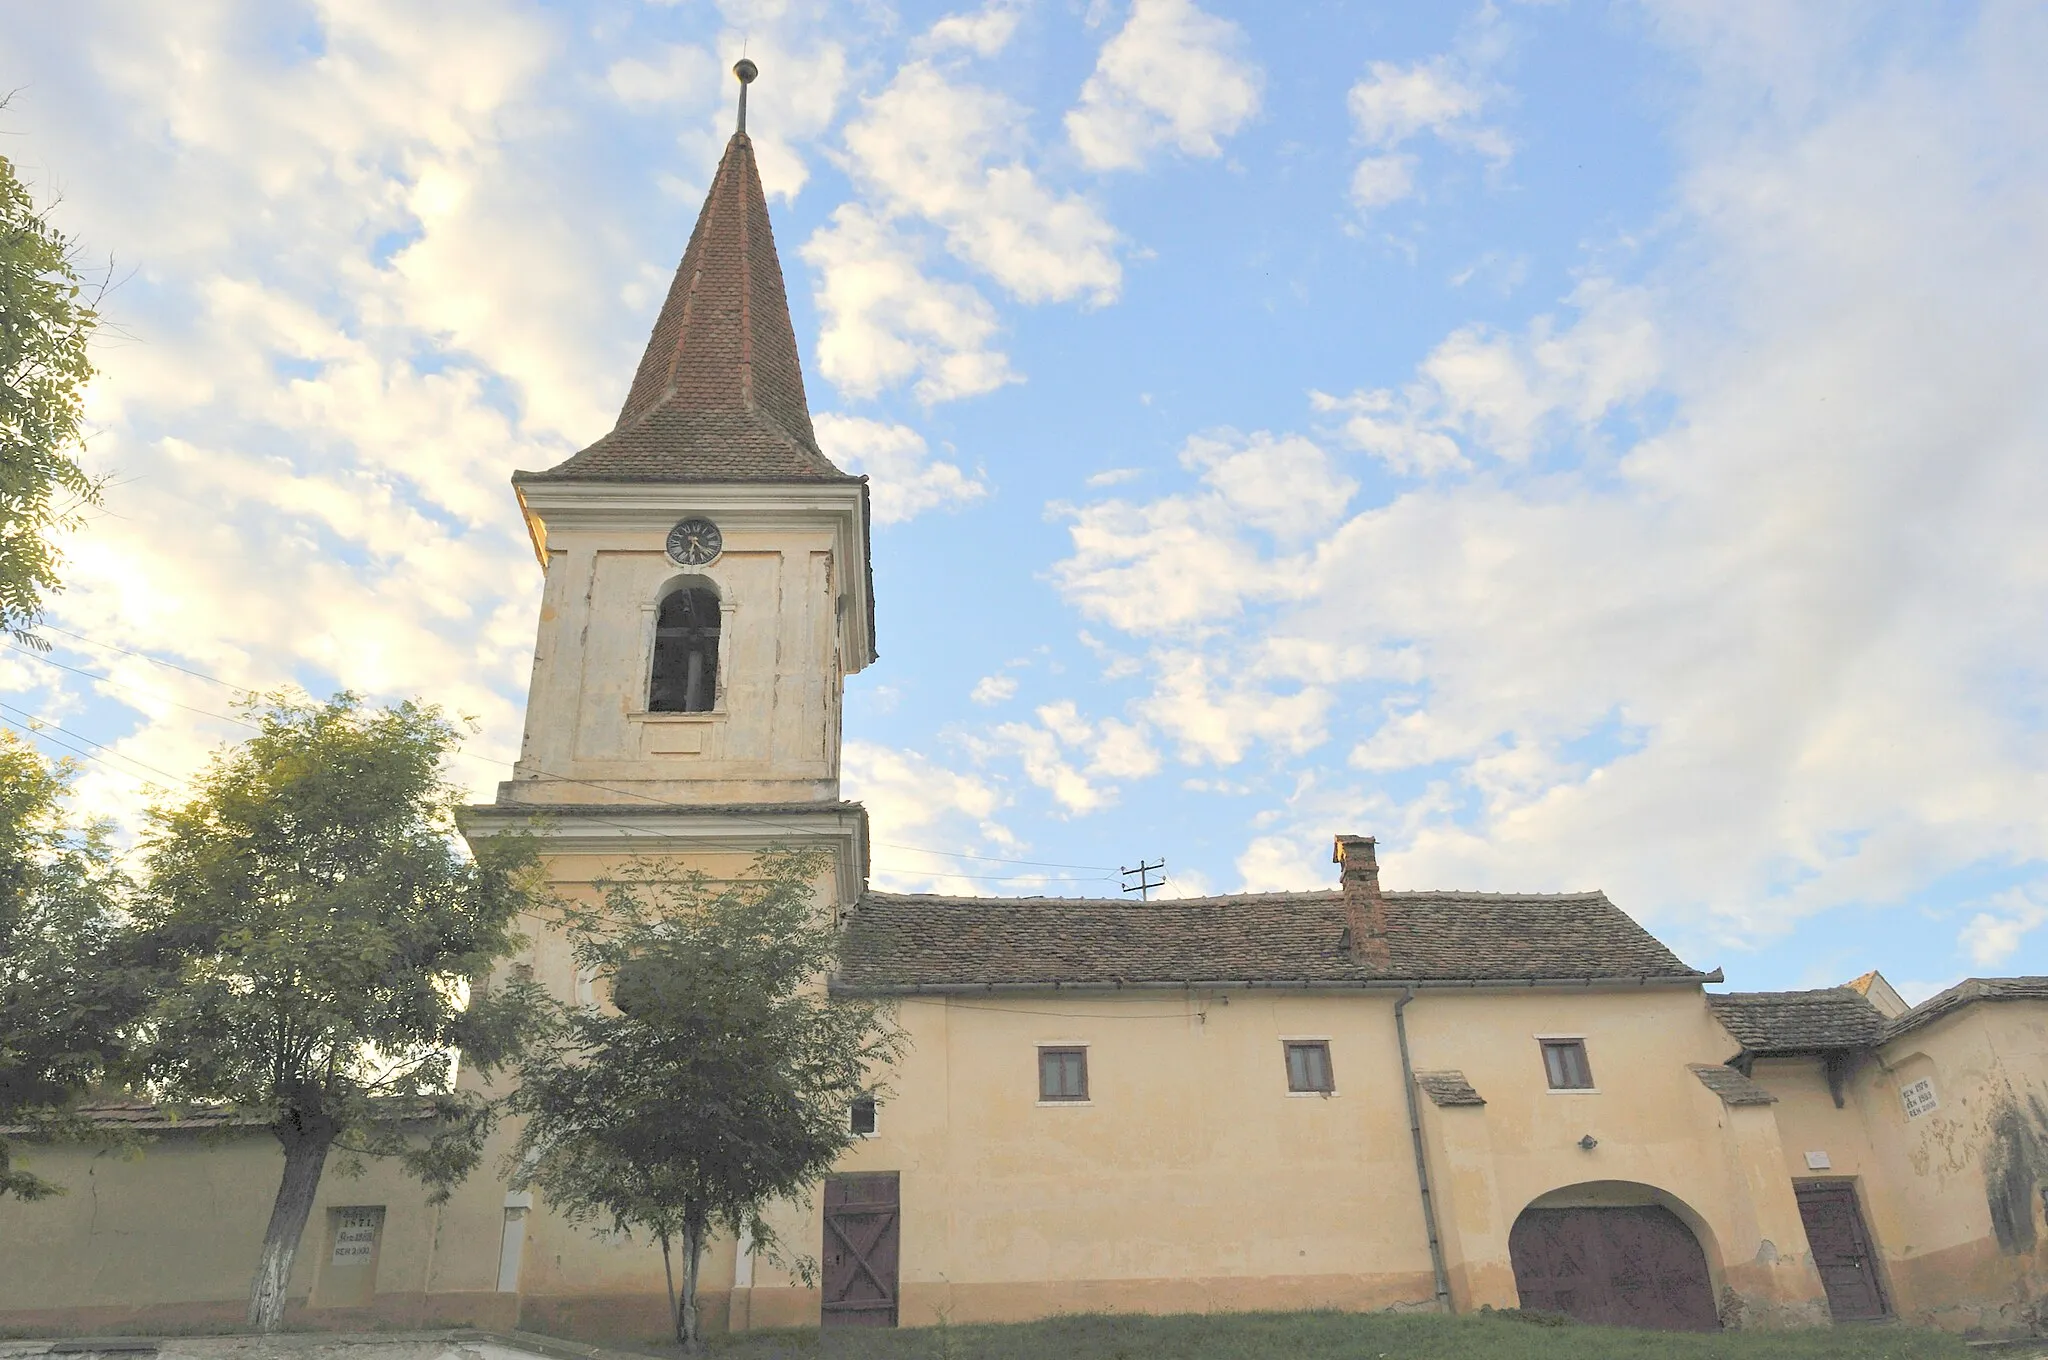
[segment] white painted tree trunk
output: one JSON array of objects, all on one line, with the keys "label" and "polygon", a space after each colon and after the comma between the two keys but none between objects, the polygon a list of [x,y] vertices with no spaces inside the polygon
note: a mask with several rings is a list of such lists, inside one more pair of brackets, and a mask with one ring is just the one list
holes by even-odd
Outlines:
[{"label": "white painted tree trunk", "polygon": [[250,1297],[247,1321],[263,1332],[275,1331],[282,1323],[296,1251],[308,1221],[333,1135],[330,1131],[319,1131],[279,1137],[285,1148],[285,1166],[266,1231]]}]

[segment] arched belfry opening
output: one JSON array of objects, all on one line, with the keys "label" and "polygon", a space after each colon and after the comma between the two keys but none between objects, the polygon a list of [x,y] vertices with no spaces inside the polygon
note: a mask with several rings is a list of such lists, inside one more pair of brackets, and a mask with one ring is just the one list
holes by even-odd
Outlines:
[{"label": "arched belfry opening", "polygon": [[714,583],[694,576],[678,583],[661,601],[656,623],[648,703],[649,712],[710,712],[715,708],[721,626],[720,596]]}]

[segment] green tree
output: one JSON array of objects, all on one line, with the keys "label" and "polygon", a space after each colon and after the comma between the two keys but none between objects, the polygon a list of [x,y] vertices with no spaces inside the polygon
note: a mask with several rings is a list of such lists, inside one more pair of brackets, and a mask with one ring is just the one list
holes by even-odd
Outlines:
[{"label": "green tree", "polygon": [[45,645],[33,632],[47,595],[59,589],[60,555],[52,536],[78,522],[78,510],[99,500],[103,485],[81,466],[82,390],[93,372],[86,345],[99,319],[75,265],[76,246],[39,211],[8,158],[0,155],[0,632],[33,646]]},{"label": "green tree", "polygon": [[532,986],[472,992],[469,983],[517,945],[516,918],[535,907],[540,891],[530,841],[495,836],[470,859],[459,851],[453,815],[461,794],[440,772],[457,734],[437,709],[410,702],[378,710],[345,693],[322,705],[275,696],[249,709],[259,734],[216,755],[189,802],[153,810],[145,839],[146,881],[134,912],[141,939],[166,967],[148,1023],[147,1071],[166,1097],[259,1112],[284,1149],[284,1167],[251,1288],[249,1321],[267,1331],[280,1324],[293,1262],[329,1152],[397,1157],[441,1199],[475,1165],[496,1113],[495,1103],[454,1081],[457,1050],[470,1071],[484,1076],[516,1054],[536,1013]]},{"label": "green tree", "polygon": [[[830,1000],[822,983],[840,943],[835,923],[818,907],[812,886],[827,863],[821,851],[765,853],[742,880],[724,883],[647,864],[606,888],[602,908],[565,909],[564,927],[578,963],[611,1001],[566,1009],[552,1042],[530,1048],[508,1108],[528,1118],[507,1163],[514,1175],[539,1187],[550,1206],[574,1221],[600,1220],[617,1232],[643,1231],[661,1244],[677,1340],[690,1350],[702,1349],[696,1297],[701,1254],[710,1231],[751,1232],[756,1251],[809,1277],[813,1263],[787,1255],[761,1212],[770,1201],[802,1198],[853,1143],[848,1108],[900,1054],[904,1039],[881,1003]],[[683,1284],[677,1301],[670,1243],[682,1246]]]},{"label": "green tree", "polygon": [[[80,1132],[75,1103],[120,1061],[123,1033],[143,998],[141,974],[116,960],[124,886],[104,825],[72,826],[65,816],[70,767],[52,764],[12,734],[0,730],[0,1127],[28,1128],[32,1137],[47,1138]],[[0,1134],[0,1194],[32,1201],[63,1189],[14,1165],[9,1142]]]}]

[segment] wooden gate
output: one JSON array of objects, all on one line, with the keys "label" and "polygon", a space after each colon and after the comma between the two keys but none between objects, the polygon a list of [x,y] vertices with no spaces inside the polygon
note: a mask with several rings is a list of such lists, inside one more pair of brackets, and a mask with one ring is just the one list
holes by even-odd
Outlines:
[{"label": "wooden gate", "polygon": [[1851,1183],[1841,1181],[1795,1181],[1795,1193],[1814,1261],[1822,1280],[1832,1317],[1837,1321],[1882,1318],[1889,1312],[1876,1268],[1876,1262]]},{"label": "wooden gate", "polygon": [[900,1241],[899,1184],[898,1172],[830,1176],[825,1182],[822,1269],[822,1321],[825,1326],[864,1326],[887,1327],[896,1326]]},{"label": "wooden gate", "polygon": [[1527,1209],[1518,1218],[1510,1234],[1510,1251],[1522,1308],[1563,1313],[1583,1321],[1609,1325],[1672,1330],[1717,1330],[1720,1325],[1704,1254],[1697,1240],[1681,1220],[1660,1205],[1619,1207]]}]

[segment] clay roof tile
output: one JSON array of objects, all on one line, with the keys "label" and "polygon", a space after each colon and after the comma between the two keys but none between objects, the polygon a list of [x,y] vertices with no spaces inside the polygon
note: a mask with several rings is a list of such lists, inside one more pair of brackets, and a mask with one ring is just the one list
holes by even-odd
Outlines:
[{"label": "clay roof tile", "polygon": [[905,991],[930,986],[1119,985],[1200,981],[1318,985],[1413,981],[1534,983],[1593,980],[1712,980],[1690,968],[1600,893],[1532,895],[1455,892],[1386,892],[1388,963],[1384,969],[1354,960],[1342,944],[1345,925],[1341,895],[1335,892],[1272,893],[1159,901],[972,898],[868,892],[851,912],[837,986],[854,991]]},{"label": "clay roof tile", "polygon": [[764,194],[750,139],[743,130],[730,139],[613,431],[545,473],[517,472],[515,483],[558,481],[812,481],[849,479],[819,450],[808,410],[798,352]]}]

